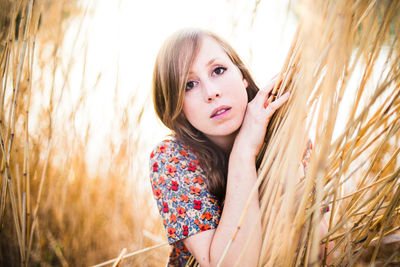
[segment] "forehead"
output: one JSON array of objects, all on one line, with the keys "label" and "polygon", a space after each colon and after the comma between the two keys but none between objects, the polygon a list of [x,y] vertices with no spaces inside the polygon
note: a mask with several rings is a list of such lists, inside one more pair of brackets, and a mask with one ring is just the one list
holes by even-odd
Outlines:
[{"label": "forehead", "polygon": [[204,65],[208,64],[211,60],[216,59],[229,60],[230,62],[230,59],[226,52],[220,43],[219,43],[213,38],[208,36],[204,36],[201,41],[199,50],[195,58],[193,63],[193,67],[200,65]]}]

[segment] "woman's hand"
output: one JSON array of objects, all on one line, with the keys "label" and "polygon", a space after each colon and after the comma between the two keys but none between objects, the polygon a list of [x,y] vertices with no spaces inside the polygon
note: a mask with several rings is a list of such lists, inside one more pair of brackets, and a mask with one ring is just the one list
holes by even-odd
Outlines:
[{"label": "woman's hand", "polygon": [[289,93],[286,93],[269,104],[266,108],[264,107],[269,95],[277,80],[277,75],[270,82],[265,89],[261,89],[257,94],[252,101],[248,103],[246,111],[241,128],[235,140],[234,147],[240,146],[239,151],[255,158],[261,148],[269,121],[276,110],[280,108],[289,98]]}]

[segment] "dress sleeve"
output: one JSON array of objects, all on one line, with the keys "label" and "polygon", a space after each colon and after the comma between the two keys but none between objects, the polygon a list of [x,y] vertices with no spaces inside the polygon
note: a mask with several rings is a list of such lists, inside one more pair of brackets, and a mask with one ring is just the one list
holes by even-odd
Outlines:
[{"label": "dress sleeve", "polygon": [[215,197],[208,190],[205,181],[206,177],[204,172],[199,165],[195,155],[189,151],[186,147],[174,140],[165,140],[158,145],[152,152],[150,158],[150,179],[154,197],[156,201],[159,212],[163,220],[163,224],[167,233],[168,241],[171,244],[200,232],[216,228],[218,224],[221,212],[220,208]]}]

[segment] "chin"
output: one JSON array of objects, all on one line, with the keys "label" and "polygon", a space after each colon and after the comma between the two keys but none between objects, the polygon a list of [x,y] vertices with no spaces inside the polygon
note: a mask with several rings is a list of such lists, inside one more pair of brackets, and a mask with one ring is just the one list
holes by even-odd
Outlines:
[{"label": "chin", "polygon": [[221,137],[235,135],[237,134],[240,128],[241,124],[230,127],[224,127],[224,129],[215,129],[215,131],[211,132],[208,134],[207,135],[215,136],[217,137]]}]

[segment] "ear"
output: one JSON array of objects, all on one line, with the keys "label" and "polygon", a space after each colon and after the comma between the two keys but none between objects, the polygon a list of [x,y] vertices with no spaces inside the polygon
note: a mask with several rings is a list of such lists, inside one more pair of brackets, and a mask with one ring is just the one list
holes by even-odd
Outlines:
[{"label": "ear", "polygon": [[249,87],[248,86],[248,83],[246,79],[244,77],[242,80],[245,88]]}]

